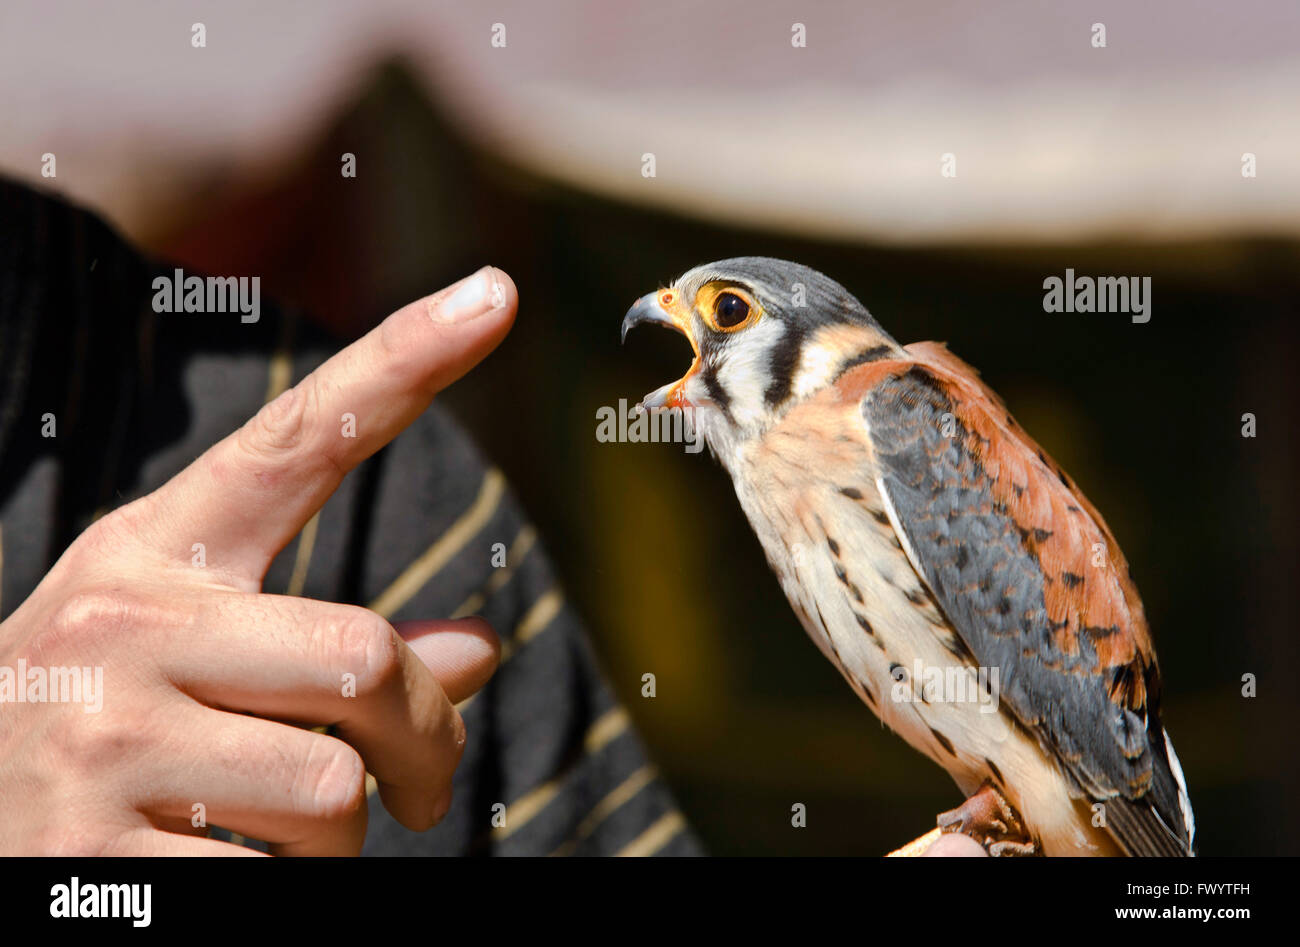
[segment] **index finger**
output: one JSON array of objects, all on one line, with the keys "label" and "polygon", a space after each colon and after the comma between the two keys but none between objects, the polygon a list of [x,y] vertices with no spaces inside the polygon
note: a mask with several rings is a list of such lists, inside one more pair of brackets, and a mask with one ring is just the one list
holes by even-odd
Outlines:
[{"label": "index finger", "polygon": [[499,343],[512,325],[518,294],[508,274],[488,266],[450,287],[399,309],[358,341],[340,351],[297,384],[264,406],[249,422],[211,448],[151,496],[144,519],[157,544],[188,560],[193,543],[204,542],[209,565],[258,585],[271,561],[325,502],[350,470],[384,446],[425,410],[436,393],[464,375]]}]

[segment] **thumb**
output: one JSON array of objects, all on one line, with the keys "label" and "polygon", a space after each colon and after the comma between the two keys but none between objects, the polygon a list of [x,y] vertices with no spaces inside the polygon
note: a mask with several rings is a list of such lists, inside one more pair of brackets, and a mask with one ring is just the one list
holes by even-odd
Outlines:
[{"label": "thumb", "polygon": [[459,703],[474,694],[487,683],[499,663],[501,648],[500,640],[489,624],[481,618],[472,617],[458,620],[420,620],[396,622],[394,627],[424,664],[428,667],[453,703]]},{"label": "thumb", "polygon": [[923,857],[984,857],[988,854],[980,844],[968,836],[962,834],[953,833],[942,835],[923,853]]}]

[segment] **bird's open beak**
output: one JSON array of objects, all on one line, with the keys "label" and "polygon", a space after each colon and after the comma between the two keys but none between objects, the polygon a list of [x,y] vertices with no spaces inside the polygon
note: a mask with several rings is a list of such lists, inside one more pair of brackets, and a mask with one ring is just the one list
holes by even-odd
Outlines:
[{"label": "bird's open beak", "polygon": [[663,291],[657,291],[648,294],[637,300],[626,314],[622,323],[621,337],[624,342],[629,331],[634,326],[645,323],[655,324],[676,330],[685,336],[691,344],[696,357],[690,369],[683,377],[648,394],[642,401],[640,406],[646,408],[683,407],[689,406],[683,395],[682,387],[687,378],[698,369],[700,363],[698,347],[690,329],[689,315],[683,313],[677,304],[664,305],[662,301]]}]

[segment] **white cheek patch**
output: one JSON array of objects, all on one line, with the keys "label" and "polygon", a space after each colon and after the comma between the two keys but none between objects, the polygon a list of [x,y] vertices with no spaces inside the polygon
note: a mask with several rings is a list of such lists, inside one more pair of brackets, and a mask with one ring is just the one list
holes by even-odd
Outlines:
[{"label": "white cheek patch", "polygon": [[765,394],[772,381],[770,370],[772,353],[786,332],[784,324],[776,319],[761,319],[757,324],[731,338],[720,353],[716,378],[731,400],[729,408],[736,425],[743,428],[758,426],[768,420],[770,411],[765,402]]},{"label": "white cheek patch", "polygon": [[792,391],[795,398],[802,398],[824,387],[832,381],[844,357],[842,348],[832,345],[818,345],[811,341],[804,346],[793,382]]}]

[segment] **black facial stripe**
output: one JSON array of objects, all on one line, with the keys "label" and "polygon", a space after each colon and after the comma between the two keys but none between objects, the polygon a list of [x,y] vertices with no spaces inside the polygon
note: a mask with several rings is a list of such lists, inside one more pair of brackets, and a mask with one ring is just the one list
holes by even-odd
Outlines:
[{"label": "black facial stripe", "polygon": [[711,399],[724,413],[730,420],[731,416],[729,409],[731,398],[717,379],[714,369],[710,366],[706,366],[700,371],[700,376],[704,383]]},{"label": "black facial stripe", "polygon": [[889,357],[894,354],[896,350],[887,345],[878,345],[860,352],[846,359],[838,368],[834,377],[837,379],[853,368],[863,364]]},{"label": "black facial stripe", "polygon": [[790,397],[795,373],[799,365],[805,333],[802,327],[786,322],[784,333],[772,350],[769,365],[770,382],[765,391],[765,403],[774,409]]}]

